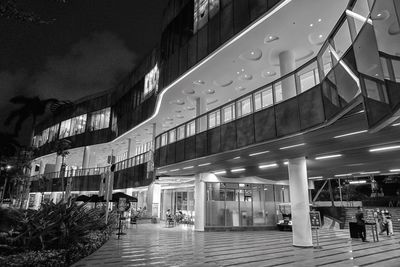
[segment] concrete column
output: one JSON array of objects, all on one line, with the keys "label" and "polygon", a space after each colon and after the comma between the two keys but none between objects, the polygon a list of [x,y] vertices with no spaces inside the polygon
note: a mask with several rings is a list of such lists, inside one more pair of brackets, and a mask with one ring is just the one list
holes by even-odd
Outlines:
[{"label": "concrete column", "polygon": [[90,154],[89,159],[89,167],[97,167],[96,156],[96,152],[92,151]]},{"label": "concrete column", "polygon": [[62,163],[62,157],[60,156],[56,156],[55,171],[56,172],[60,172],[61,167]]},{"label": "concrete column", "polygon": [[196,174],[195,179],[195,190],[194,194],[195,202],[195,231],[204,231],[205,221],[205,214],[206,206],[205,208],[206,203],[205,198],[205,191],[206,189],[205,182],[202,180],[203,174]]},{"label": "concrete column", "polygon": [[[196,107],[196,117],[200,116],[205,113],[207,112],[206,106],[206,102],[204,98],[198,97],[195,99]],[[199,120],[199,124],[197,125],[198,129],[196,129],[196,132],[200,132],[206,130],[207,128],[207,119],[205,118],[200,118]]]},{"label": "concrete column", "polygon": [[42,161],[40,161],[39,174],[42,175],[45,173],[45,168],[46,164]]},{"label": "concrete column", "polygon": [[82,164],[82,169],[86,169],[89,168],[90,160],[90,148],[89,146],[85,146],[84,148]]},{"label": "concrete column", "polygon": [[136,155],[136,139],[134,138],[128,138],[128,143],[127,158],[130,158]]},{"label": "concrete column", "polygon": [[[279,54],[280,73],[282,77],[283,76],[295,70],[296,68],[295,60],[295,56],[294,52],[289,50],[290,51],[284,51]],[[295,79],[293,78],[289,78],[291,79],[286,79],[282,80],[282,96],[283,100],[289,99],[290,98],[296,95]]]},{"label": "concrete column", "polygon": [[148,214],[154,217],[160,218],[160,210],[161,190],[161,185],[153,183],[149,185],[146,198],[146,204],[147,214]]},{"label": "concrete column", "polygon": [[293,245],[300,247],[312,247],[312,236],[311,225],[309,215],[310,210],[309,208],[308,185],[307,173],[306,158],[301,156],[300,158],[290,159],[288,164],[290,193],[291,205],[293,237]]}]

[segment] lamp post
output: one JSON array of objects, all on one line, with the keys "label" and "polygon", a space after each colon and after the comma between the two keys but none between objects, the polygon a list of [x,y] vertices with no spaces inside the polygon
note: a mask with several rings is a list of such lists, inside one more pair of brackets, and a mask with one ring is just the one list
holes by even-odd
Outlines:
[{"label": "lamp post", "polygon": [[1,201],[0,203],[2,206],[4,197],[6,190],[7,182],[8,178],[7,175],[7,171],[11,170],[12,168],[12,166],[10,165],[5,165],[7,166],[2,166],[0,169],[0,175],[2,175],[3,171],[5,172],[5,176],[4,183],[1,194]]}]

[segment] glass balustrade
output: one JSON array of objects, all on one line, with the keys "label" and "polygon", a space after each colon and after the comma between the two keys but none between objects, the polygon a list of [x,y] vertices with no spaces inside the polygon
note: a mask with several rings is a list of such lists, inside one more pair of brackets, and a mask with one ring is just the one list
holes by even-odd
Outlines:
[{"label": "glass balustrade", "polygon": [[[371,37],[371,20],[369,19],[370,5],[367,0],[359,0],[343,14],[335,28],[322,46],[317,56],[293,72],[286,75],[269,84],[258,89],[224,105],[208,112],[195,119],[170,130],[156,137],[156,149],[214,128],[288,100],[304,93],[322,83],[324,97],[330,100],[334,106],[342,107],[350,102],[361,93],[361,85],[365,86],[368,96],[374,99],[387,99],[385,86],[375,84],[369,80],[361,84],[359,75],[354,60],[355,54],[364,54],[369,52],[370,46],[364,51],[354,51],[354,43],[366,42],[365,38]],[[391,75],[393,80],[399,80],[400,62],[392,60],[383,67],[387,77]],[[369,66],[371,62],[366,62],[364,66]]]}]

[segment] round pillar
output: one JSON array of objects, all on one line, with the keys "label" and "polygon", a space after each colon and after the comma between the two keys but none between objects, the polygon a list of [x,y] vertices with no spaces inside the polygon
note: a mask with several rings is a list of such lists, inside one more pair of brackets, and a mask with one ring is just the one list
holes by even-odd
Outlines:
[{"label": "round pillar", "polygon": [[205,183],[202,179],[202,174],[197,174],[195,177],[195,189],[194,193],[195,203],[195,222],[194,227],[195,225],[195,231],[204,231],[205,221],[205,192],[206,188]]},{"label": "round pillar", "polygon": [[309,207],[308,184],[307,174],[306,157],[299,157],[301,158],[290,159],[288,165],[291,206],[293,238],[293,245],[300,247],[313,247],[312,239],[312,235],[311,226],[309,215],[310,210]]},{"label": "round pillar", "polygon": [[[289,50],[288,51],[284,51],[279,54],[279,58],[280,70],[281,77],[295,70],[296,69],[295,56],[294,52]],[[295,79],[293,78],[290,78],[282,80],[282,100],[285,100],[295,96],[296,94]]]},{"label": "round pillar", "polygon": [[84,148],[82,164],[82,169],[86,169],[89,168],[90,156],[90,147],[86,146]]}]

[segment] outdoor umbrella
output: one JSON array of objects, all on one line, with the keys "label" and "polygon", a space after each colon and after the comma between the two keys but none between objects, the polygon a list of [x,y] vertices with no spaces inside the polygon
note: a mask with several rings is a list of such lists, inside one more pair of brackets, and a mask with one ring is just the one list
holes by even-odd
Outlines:
[{"label": "outdoor umbrella", "polygon": [[89,201],[90,197],[85,195],[81,195],[79,196],[74,200],[76,201],[80,201],[85,202]]},{"label": "outdoor umbrella", "polygon": [[115,202],[119,202],[120,197],[121,198],[125,198],[126,200],[126,202],[136,202],[138,201],[136,197],[130,196],[124,193],[120,192],[115,192],[117,193],[112,194],[112,200],[110,201]]}]

